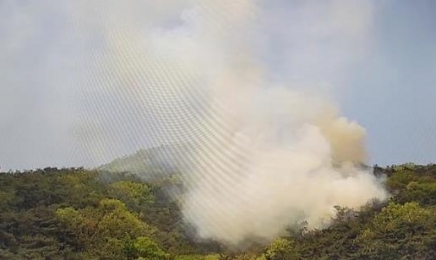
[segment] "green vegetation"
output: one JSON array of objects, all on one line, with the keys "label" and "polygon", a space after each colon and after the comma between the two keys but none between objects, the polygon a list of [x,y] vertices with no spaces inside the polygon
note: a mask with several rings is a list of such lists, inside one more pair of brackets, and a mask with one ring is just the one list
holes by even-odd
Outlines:
[{"label": "green vegetation", "polygon": [[436,259],[436,165],[423,166],[406,164],[386,168],[374,167],[374,174],[386,176],[386,187],[393,196],[388,202],[373,202],[358,212],[348,208],[336,207],[337,215],[330,227],[322,230],[308,230],[303,222],[298,229],[289,230],[285,236],[277,238],[266,246],[257,245],[246,248],[243,252],[235,251],[216,242],[195,239],[195,229],[183,223],[178,203],[165,193],[168,188],[181,188],[177,175],[146,183],[132,175],[125,174],[109,175],[103,172],[91,171],[80,168],[62,169],[49,168],[33,171],[0,173],[0,259],[162,259],[191,260],[255,259],[260,260],[287,259]]}]

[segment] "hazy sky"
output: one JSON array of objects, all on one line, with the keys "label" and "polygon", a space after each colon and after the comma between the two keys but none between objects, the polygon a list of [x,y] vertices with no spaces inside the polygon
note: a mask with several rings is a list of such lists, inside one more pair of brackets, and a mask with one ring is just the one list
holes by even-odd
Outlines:
[{"label": "hazy sky", "polygon": [[[186,33],[183,26],[175,31],[181,23],[189,23],[191,1],[122,1],[30,1],[5,0],[0,2],[0,107],[0,166],[2,170],[58,166],[97,165],[144,147],[159,144],[156,140],[162,131],[156,113],[145,109],[144,102],[152,102],[153,91],[146,87],[156,83],[143,72],[150,63],[161,71],[168,67],[164,57],[155,57],[159,62],[144,62],[141,44],[160,44],[144,40],[154,39],[149,34]],[[260,14],[253,26],[253,31],[245,34],[256,53],[256,57],[269,72],[268,76],[271,82],[289,82],[291,86],[317,88],[338,101],[341,113],[366,128],[370,162],[382,165],[407,162],[425,163],[436,162],[436,118],[434,110],[436,99],[436,2],[432,0],[407,1],[403,0],[370,0],[294,1],[274,0],[270,1],[255,1]],[[202,7],[213,20],[226,19],[226,13],[217,13],[212,2]],[[222,27],[237,35],[238,25]],[[170,57],[173,46],[164,46]]]}]

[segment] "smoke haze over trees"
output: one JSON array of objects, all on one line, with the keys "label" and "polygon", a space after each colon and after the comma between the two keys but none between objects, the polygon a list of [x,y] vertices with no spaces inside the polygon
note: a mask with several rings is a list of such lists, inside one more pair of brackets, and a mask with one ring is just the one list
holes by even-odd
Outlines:
[{"label": "smoke haze over trees", "polygon": [[43,3],[7,0],[0,2],[0,13],[5,21],[0,26],[0,165],[5,172],[0,174],[0,253],[3,258],[90,259],[293,259],[339,258],[396,259],[400,257],[432,259],[434,244],[435,165],[419,166],[412,163],[386,167],[367,167],[375,161],[384,165],[404,161],[429,163],[436,155],[436,117],[429,115],[435,101],[436,63],[434,24],[435,3],[425,0],[426,5],[373,0],[289,1],[244,0],[234,1],[169,0],[155,1],[130,0],[128,4],[113,0],[48,1]]},{"label": "smoke haze over trees", "polygon": [[179,202],[168,196],[166,192],[168,187],[180,186],[182,182],[174,176],[148,183],[142,182],[136,175],[90,171],[82,169],[63,169],[49,168],[35,171],[0,173],[0,258],[7,259],[189,259],[197,260],[228,259],[257,259],[398,259],[405,256],[414,259],[433,259],[436,255],[435,247],[436,225],[435,210],[436,200],[436,169],[435,165],[421,166],[406,164],[386,168],[374,167],[374,174],[386,174],[387,189],[394,195],[389,202],[369,204],[359,211],[338,205],[330,227],[323,229],[309,229],[306,221],[283,230],[283,234],[269,242],[246,241],[237,249],[215,241],[199,239],[196,229],[184,223]]}]

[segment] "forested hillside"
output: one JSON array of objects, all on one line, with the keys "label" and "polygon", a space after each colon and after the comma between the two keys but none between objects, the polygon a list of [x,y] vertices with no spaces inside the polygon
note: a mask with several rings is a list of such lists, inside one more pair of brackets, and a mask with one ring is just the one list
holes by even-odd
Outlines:
[{"label": "forested hillside", "polygon": [[268,245],[252,244],[242,250],[227,247],[216,242],[196,239],[194,227],[184,224],[177,200],[168,196],[165,191],[170,187],[183,188],[175,175],[146,184],[132,174],[111,174],[79,168],[63,169],[48,168],[34,171],[0,173],[0,259],[269,259],[436,259],[436,165],[420,166],[407,164],[384,168],[374,166],[374,174],[386,176],[386,185],[393,198],[386,202],[373,202],[359,212],[338,206],[337,215],[330,227],[323,230],[308,230],[303,223],[289,229],[283,237],[279,237]]}]

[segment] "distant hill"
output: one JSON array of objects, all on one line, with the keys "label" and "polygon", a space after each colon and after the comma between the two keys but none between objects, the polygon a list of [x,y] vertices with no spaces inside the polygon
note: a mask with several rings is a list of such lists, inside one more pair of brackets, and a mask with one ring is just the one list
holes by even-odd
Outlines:
[{"label": "distant hill", "polygon": [[127,173],[135,175],[146,181],[148,181],[168,176],[175,173],[183,173],[193,166],[189,161],[192,156],[193,149],[187,144],[176,144],[174,145],[164,145],[140,150],[133,154],[122,157],[114,160],[97,168],[97,170],[112,173]]},{"label": "distant hill", "polygon": [[[177,144],[165,145],[143,149],[140,150],[135,153],[118,158],[97,168],[97,170],[108,173],[111,179],[117,174],[121,173],[134,175],[145,181],[153,181],[157,179],[161,179],[169,176],[173,174],[185,174],[192,171],[194,164],[195,166],[193,155],[194,147],[186,143],[184,144]],[[361,169],[371,171],[372,167],[362,163],[354,165]],[[334,163],[334,167],[340,167],[340,163]]]}]

